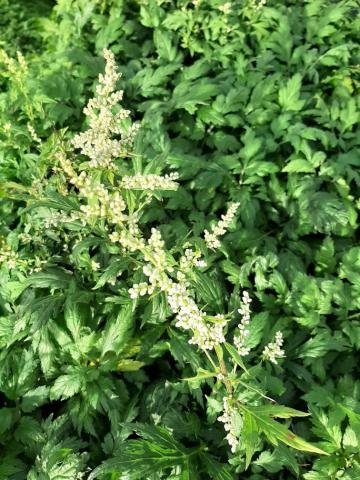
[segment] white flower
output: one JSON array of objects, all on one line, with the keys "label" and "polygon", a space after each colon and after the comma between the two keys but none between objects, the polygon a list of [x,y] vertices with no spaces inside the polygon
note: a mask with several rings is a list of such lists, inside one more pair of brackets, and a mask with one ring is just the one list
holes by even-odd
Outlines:
[{"label": "white flower", "polygon": [[241,306],[238,310],[242,317],[240,322],[238,326],[239,331],[237,335],[234,336],[234,343],[240,356],[244,356],[248,355],[250,351],[250,348],[246,346],[246,340],[249,334],[249,330],[248,328],[250,321],[250,306],[251,300],[247,291],[243,291],[242,298],[242,302]]},{"label": "white flower", "polygon": [[99,263],[94,261],[93,259],[91,262],[91,268],[93,271],[97,271],[100,267],[100,264]]},{"label": "white flower", "polygon": [[227,14],[231,12],[231,6],[232,8],[231,2],[226,2],[226,3],[218,7],[218,9],[224,13],[225,14]]},{"label": "white flower", "polygon": [[262,356],[264,360],[268,360],[275,364],[278,364],[277,359],[279,358],[283,358],[285,355],[285,351],[281,348],[283,344],[283,337],[282,332],[278,331],[275,336],[275,341],[270,343],[264,348]]},{"label": "white flower", "polygon": [[[169,263],[164,249],[165,245],[158,230],[152,229],[148,244],[151,250],[151,262],[146,263],[143,268],[143,272],[148,278],[148,283],[140,284],[135,284],[129,291],[131,298],[137,298],[140,294],[152,293],[156,288],[165,293],[169,305],[176,318],[176,326],[192,332],[193,336],[189,341],[189,343],[198,345],[202,350],[210,350],[219,344],[225,342],[224,329],[227,322],[224,316],[220,315],[213,317],[208,316],[205,312],[200,310],[187,288],[188,287],[185,275],[181,271],[176,273],[177,282],[167,274],[172,272],[173,268]],[[182,259],[183,266],[189,266],[187,265],[197,259],[198,255],[188,249]]]},{"label": "white flower", "polygon": [[29,123],[27,123],[27,127],[31,137],[36,143],[41,144],[42,142],[38,135],[37,134],[33,126]]},{"label": "white flower", "polygon": [[251,5],[255,10],[259,10],[261,9],[266,5],[267,1],[268,0],[253,0],[251,1]]},{"label": "white flower", "polygon": [[184,253],[184,255],[180,258],[179,263],[180,270],[183,272],[188,272],[194,267],[203,268],[201,267],[206,267],[206,262],[202,259],[201,258],[201,253],[198,251],[194,251],[190,248],[187,248]]},{"label": "white flower", "polygon": [[[123,99],[123,91],[116,91],[116,84],[121,75],[117,71],[114,56],[111,51],[104,49],[104,57],[106,61],[105,73],[99,75],[99,83],[96,88],[96,98],[90,99],[84,110],[89,122],[89,127],[85,132],[81,132],[73,138],[72,143],[74,147],[80,149],[81,153],[90,157],[89,166],[95,168],[101,168],[110,169],[115,167],[114,160],[119,157],[126,155],[129,147],[133,142],[139,126],[135,123],[125,130],[122,126],[122,121],[130,116],[130,111],[121,108],[114,113],[114,107]],[[113,134],[121,138],[112,138]]]},{"label": "white flower", "polygon": [[233,219],[240,204],[239,201],[235,203],[231,204],[226,213],[226,214],[221,216],[221,220],[215,225],[211,227],[211,232],[205,229],[204,233],[205,241],[208,247],[215,250],[221,246],[221,244],[218,237],[224,235],[227,229],[231,223]]},{"label": "white flower", "polygon": [[178,184],[174,181],[178,178],[178,173],[171,173],[170,175],[160,176],[161,175],[149,174],[143,175],[137,174],[133,176],[124,176],[120,185],[123,189],[144,190],[175,190],[178,188]]},{"label": "white flower", "polygon": [[232,397],[223,397],[223,414],[216,419],[224,424],[224,429],[228,432],[226,438],[231,448],[232,453],[236,453],[235,452],[239,443],[238,436],[240,432],[237,432],[236,425],[236,418],[237,413],[232,404]]},{"label": "white flower", "polygon": [[129,289],[130,298],[135,299],[139,297],[139,296],[143,296],[151,292],[151,285],[150,287],[148,283],[143,282],[139,284],[134,284],[132,288]]}]

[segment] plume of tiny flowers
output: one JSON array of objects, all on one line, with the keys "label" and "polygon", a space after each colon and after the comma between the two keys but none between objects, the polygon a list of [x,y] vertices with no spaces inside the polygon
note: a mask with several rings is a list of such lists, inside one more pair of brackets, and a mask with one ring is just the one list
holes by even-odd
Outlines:
[{"label": "plume of tiny flowers", "polygon": [[187,248],[184,253],[181,257],[179,261],[179,267],[181,271],[181,272],[185,272],[187,273],[191,271],[193,267],[201,268],[206,267],[206,263],[201,257],[201,253],[197,251],[192,250],[191,248]]},{"label": "plume of tiny flowers", "polygon": [[246,340],[249,334],[248,328],[250,321],[250,314],[251,312],[250,307],[251,299],[247,291],[243,291],[241,307],[238,310],[238,312],[242,317],[240,322],[238,326],[239,333],[234,336],[234,343],[240,356],[245,356],[249,354],[250,348],[246,346]]},{"label": "plume of tiny flowers", "polygon": [[[136,298],[140,295],[150,294],[156,289],[164,292],[171,310],[175,314],[176,322],[176,327],[191,331],[193,336],[188,343],[197,345],[203,350],[210,350],[221,343],[225,342],[224,329],[227,322],[223,315],[212,317],[208,315],[204,311],[200,310],[188,289],[188,283],[185,275],[182,271],[178,271],[176,275],[176,280],[169,275],[175,270],[169,262],[164,249],[164,243],[158,230],[152,229],[151,236],[148,242],[151,253],[151,260],[143,266],[143,272],[148,278],[148,282],[133,285],[129,292],[131,298]],[[194,261],[194,254],[189,250],[182,261],[182,265],[185,266],[186,258],[190,261]]]},{"label": "plume of tiny flowers", "polygon": [[227,14],[231,12],[232,6],[231,2],[227,2],[222,5],[221,5],[217,8],[225,14]]},{"label": "plume of tiny flowers", "polygon": [[210,249],[218,249],[221,245],[220,241],[218,237],[219,237],[225,234],[235,215],[238,208],[239,208],[240,202],[236,202],[231,204],[226,213],[221,216],[221,220],[215,225],[211,227],[211,233],[207,230],[204,231],[205,242]]},{"label": "plume of tiny flowers", "polygon": [[17,263],[19,259],[18,253],[12,250],[10,246],[6,244],[2,244],[0,248],[0,265],[4,263],[8,268],[10,270],[15,269],[17,265]]},{"label": "plume of tiny flowers", "polygon": [[[139,127],[137,124],[132,124],[128,129],[124,130],[122,126],[122,121],[130,116],[130,111],[120,108],[114,113],[114,107],[123,99],[123,90],[116,91],[116,84],[121,75],[118,73],[113,53],[105,49],[103,53],[106,62],[105,73],[99,75],[99,83],[96,88],[96,94],[94,98],[90,99],[87,105],[83,110],[88,119],[89,127],[85,132],[81,132],[73,138],[72,143],[74,147],[80,149],[81,153],[90,157],[89,166],[95,168],[101,168],[110,169],[115,167],[114,163],[114,159],[125,155],[133,142],[136,133]],[[119,138],[111,138],[114,134]]]},{"label": "plume of tiny flowers", "polygon": [[231,403],[231,397],[223,397],[223,414],[216,419],[224,424],[224,428],[227,432],[226,438],[231,448],[232,453],[236,453],[235,452],[239,443],[237,436],[235,421],[235,410]]},{"label": "plume of tiny flowers", "polygon": [[174,181],[179,177],[178,173],[173,172],[168,175],[163,176],[152,174],[140,175],[142,174],[137,174],[133,176],[124,176],[121,181],[120,186],[125,189],[140,190],[177,190],[179,184]]},{"label": "plume of tiny flowers", "polygon": [[268,0],[251,0],[250,4],[252,8],[253,8],[258,11],[259,10],[263,8],[266,5],[267,1]]},{"label": "plume of tiny flowers", "polygon": [[275,341],[270,343],[266,346],[265,347],[263,351],[262,356],[264,360],[268,360],[275,364],[278,364],[277,359],[279,358],[283,358],[285,355],[285,351],[281,348],[283,344],[283,335],[281,331],[277,331],[275,335]]},{"label": "plume of tiny flowers", "polygon": [[30,135],[33,141],[39,144],[39,146],[42,142],[40,138],[37,134],[33,126],[29,123],[27,123],[27,127]]}]

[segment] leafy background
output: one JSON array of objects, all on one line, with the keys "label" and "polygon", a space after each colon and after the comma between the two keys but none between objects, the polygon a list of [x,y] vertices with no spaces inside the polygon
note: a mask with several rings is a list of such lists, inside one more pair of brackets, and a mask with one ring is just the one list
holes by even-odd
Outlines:
[{"label": "leafy background", "polygon": [[[1,236],[24,259],[52,252],[52,269],[25,280],[22,272],[12,276],[4,264],[1,271],[0,368],[0,479],[62,479],[87,478],[89,471],[111,457],[108,470],[129,467],[134,478],[211,479],[249,478],[255,480],[301,478],[311,480],[360,478],[360,385],[357,379],[360,343],[360,249],[358,237],[360,142],[359,128],[360,12],[358,2],[322,0],[269,2],[262,7],[251,1],[232,1],[229,13],[220,1],[102,0],[15,1],[0,0],[0,48],[13,58],[20,49],[29,67],[20,75],[9,72],[0,54],[0,152]],[[223,212],[228,200],[241,202],[237,226],[226,236],[221,254],[211,258],[210,287],[200,281],[198,295],[206,303],[220,309],[233,302],[240,287],[248,289],[254,300],[253,348],[264,346],[280,328],[284,332],[286,357],[280,367],[262,366],[258,374],[270,395],[288,406],[313,413],[292,423],[293,430],[331,454],[320,458],[264,444],[245,473],[243,460],[229,456],[221,426],[213,423],[211,383],[191,388],[181,378],[191,377],[202,360],[183,335],[171,327],[161,300],[143,304],[133,315],[125,277],[116,288],[106,283],[109,277],[128,268],[89,238],[71,253],[76,272],[71,276],[58,238],[47,235],[36,248],[22,246],[17,237],[28,221],[23,197],[35,180],[45,181],[58,136],[79,130],[83,122],[82,109],[103,66],[101,51],[106,47],[113,51],[122,72],[126,105],[143,124],[136,148],[148,161],[179,172],[181,188],[150,208],[143,224],[159,224],[167,244],[176,248],[184,243],[189,230],[196,237]],[[29,121],[43,141],[41,150],[28,131]],[[93,273],[89,265],[95,251],[102,270]],[[103,478],[114,478],[104,470]],[[9,183],[15,192],[8,194]]]}]

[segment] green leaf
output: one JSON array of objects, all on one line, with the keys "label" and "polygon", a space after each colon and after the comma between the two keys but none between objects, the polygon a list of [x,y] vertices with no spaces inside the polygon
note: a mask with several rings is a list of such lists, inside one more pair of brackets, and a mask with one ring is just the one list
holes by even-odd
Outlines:
[{"label": "green leaf", "polygon": [[113,280],[124,270],[129,266],[130,260],[126,258],[112,259],[110,263],[100,277],[96,284],[93,288],[94,291],[104,286],[109,280]]},{"label": "green leaf", "polygon": [[47,197],[42,200],[38,200],[30,202],[28,209],[32,209],[42,207],[46,207],[64,211],[64,212],[79,211],[79,205],[76,199],[72,197],[65,197],[58,193],[54,191],[52,192],[47,192]]},{"label": "green leaf", "polygon": [[256,450],[257,446],[259,442],[259,435],[260,431],[255,420],[253,416],[246,411],[243,416],[243,425],[241,433],[241,440],[243,443],[245,449],[246,459],[246,463],[245,468],[247,469],[249,467],[252,458]]},{"label": "green leaf", "polygon": [[10,429],[15,418],[15,414],[16,414],[15,410],[12,408],[1,408],[0,411],[0,434],[3,435],[6,431]]},{"label": "green leaf", "polygon": [[327,455],[327,453],[315,446],[307,442],[293,433],[284,425],[272,419],[271,414],[258,413],[255,407],[240,405],[240,409],[245,413],[252,415],[258,429],[264,433],[271,444],[278,445],[279,441],[289,446],[298,450],[307,452]]},{"label": "green leaf", "polygon": [[262,406],[252,406],[251,409],[252,412],[258,415],[266,415],[272,417],[282,418],[301,417],[305,417],[311,415],[308,413],[299,411],[282,405],[277,405],[269,404]]},{"label": "green leaf", "polygon": [[39,288],[66,289],[69,285],[73,277],[72,277],[71,273],[59,268],[50,268],[43,271],[31,274],[24,282],[24,285]]},{"label": "green leaf", "polygon": [[311,164],[311,163],[304,159],[294,159],[289,162],[282,170],[282,172],[293,173],[309,173],[314,172],[314,168]]},{"label": "green leaf", "polygon": [[101,356],[104,357],[106,353],[112,351],[118,354],[126,347],[126,344],[130,337],[134,326],[134,312],[132,303],[128,303],[127,305],[123,305],[116,317],[109,318],[102,334],[101,341]]},{"label": "green leaf", "polygon": [[217,311],[222,310],[224,303],[225,292],[220,283],[215,276],[211,276],[197,272],[195,275],[195,279],[194,283],[197,292],[199,296],[205,303],[209,307]]},{"label": "green leaf", "polygon": [[22,411],[27,412],[31,412],[40,406],[44,405],[48,401],[49,395],[49,387],[45,386],[39,386],[34,389],[28,391],[22,398],[21,407]]},{"label": "green leaf", "polygon": [[293,111],[297,111],[301,110],[306,101],[300,100],[300,96],[302,77],[300,73],[296,73],[292,78],[287,81],[286,85],[280,88],[279,93],[279,103],[283,110]]},{"label": "green leaf", "polygon": [[298,355],[301,358],[307,357],[310,358],[319,358],[323,356],[330,351],[336,351],[341,352],[347,349],[348,345],[346,341],[340,332],[335,332],[332,336],[331,331],[323,329],[319,330],[317,334],[306,342],[299,348]]},{"label": "green leaf", "polygon": [[243,362],[242,358],[234,347],[230,344],[226,342],[224,345],[226,349],[236,364],[242,368],[246,373],[249,373],[245,366],[244,362]]},{"label": "green leaf", "polygon": [[68,297],[65,307],[64,316],[66,325],[72,336],[74,340],[78,340],[80,337],[81,328],[84,326],[84,320],[82,310],[80,304],[76,303],[75,298],[73,297]]},{"label": "green leaf", "polygon": [[197,370],[197,372],[196,376],[192,377],[183,378],[182,380],[190,383],[196,388],[201,385],[202,382],[210,378],[216,377],[217,373],[215,372],[211,372],[201,368]]},{"label": "green leaf", "polygon": [[184,448],[179,442],[175,441],[168,431],[164,428],[147,425],[137,425],[134,430],[143,438],[136,440],[129,440],[123,444],[121,450],[115,458],[105,461],[90,474],[89,480],[97,478],[101,475],[108,473],[126,473],[131,480],[139,479],[143,479],[164,469],[171,468],[187,464],[188,457],[191,451]]},{"label": "green leaf", "polygon": [[71,397],[75,395],[81,391],[85,383],[84,371],[80,368],[76,367],[70,367],[67,373],[58,377],[55,381],[53,385],[50,390],[50,396],[51,400],[63,399],[63,400]]},{"label": "green leaf", "polygon": [[199,459],[201,463],[204,467],[209,477],[213,480],[234,480],[234,475],[230,471],[229,465],[225,465],[220,463],[211,455],[202,451],[199,455]]},{"label": "green leaf", "polygon": [[190,113],[195,113],[197,105],[206,105],[212,97],[216,95],[219,91],[218,87],[214,84],[208,81],[208,83],[204,80],[198,83],[183,82],[177,85],[173,93],[173,99],[175,108],[183,108]]},{"label": "green leaf", "polygon": [[172,44],[172,38],[171,33],[160,29],[154,30],[154,42],[159,56],[170,62],[174,61],[176,57],[177,50]]},{"label": "green leaf", "polygon": [[[257,138],[253,129],[248,129],[245,134],[241,138],[242,142],[244,143],[244,147],[240,150],[239,154],[240,158],[244,159],[247,162],[257,154],[261,148],[262,143],[261,139]],[[248,169],[252,167],[246,167],[246,174],[248,175],[256,173],[256,171],[248,171]]]}]

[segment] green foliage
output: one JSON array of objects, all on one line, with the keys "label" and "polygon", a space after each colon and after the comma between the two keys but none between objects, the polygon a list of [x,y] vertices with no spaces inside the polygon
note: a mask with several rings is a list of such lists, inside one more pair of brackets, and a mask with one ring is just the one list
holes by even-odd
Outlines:
[{"label": "green foliage", "polygon": [[[219,1],[106,0],[0,1],[0,480],[31,479],[124,478],[184,480],[248,478],[252,480],[304,478],[308,480],[354,479],[360,476],[360,407],[357,358],[360,347],[360,250],[358,245],[360,68],[360,12],[358,2],[322,0],[257,2],[249,0]],[[242,445],[233,455],[224,439],[226,432],[216,418],[221,414],[224,386],[208,357],[188,342],[190,336],[176,326],[164,293],[130,299],[129,288],[144,281],[141,255],[128,256],[108,239],[106,224],[96,221],[85,226],[78,219],[56,224],[57,214],[80,212],[81,201],[60,171],[55,155],[76,133],[87,128],[81,110],[94,93],[96,75],[103,71],[102,48],[113,50],[123,75],[124,103],[141,123],[133,154],[119,164],[120,175],[178,171],[180,187],[175,191],[154,192],[138,223],[146,239],[152,227],[159,227],[175,269],[186,242],[203,253],[208,264],[189,278],[196,301],[210,316],[221,313],[227,317],[227,340],[220,359],[235,385]],[[244,288],[251,294],[253,309],[248,340],[251,353],[244,359],[231,343],[238,321],[239,295]],[[239,213],[217,251],[205,250],[201,233],[217,221],[229,201],[240,202]],[[283,332],[285,356],[276,366],[259,360],[259,356],[278,330]],[[147,195],[132,190],[124,200],[134,212]],[[100,178],[111,189],[117,182],[116,174]],[[85,157],[79,157],[78,170],[87,169]]]}]

